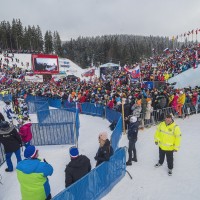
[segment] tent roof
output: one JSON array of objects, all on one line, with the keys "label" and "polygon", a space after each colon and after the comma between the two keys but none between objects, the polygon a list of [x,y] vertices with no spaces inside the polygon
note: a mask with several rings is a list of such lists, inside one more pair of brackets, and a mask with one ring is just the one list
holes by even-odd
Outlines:
[{"label": "tent roof", "polygon": [[119,67],[119,64],[111,63],[106,63],[102,65],[99,66],[102,67],[117,67],[115,66]]}]

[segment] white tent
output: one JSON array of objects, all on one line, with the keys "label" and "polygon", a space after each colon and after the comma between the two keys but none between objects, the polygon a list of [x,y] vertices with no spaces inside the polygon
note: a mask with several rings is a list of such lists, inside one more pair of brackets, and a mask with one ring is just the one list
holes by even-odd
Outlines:
[{"label": "white tent", "polygon": [[111,63],[106,63],[102,65],[100,65],[100,69],[102,67],[120,67],[120,65],[119,64]]}]

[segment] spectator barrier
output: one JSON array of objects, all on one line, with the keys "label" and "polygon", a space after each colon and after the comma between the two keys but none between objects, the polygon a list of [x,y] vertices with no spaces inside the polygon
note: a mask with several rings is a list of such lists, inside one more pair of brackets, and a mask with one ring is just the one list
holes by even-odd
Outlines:
[{"label": "spectator barrier", "polygon": [[0,144],[0,167],[5,161],[5,157],[4,150],[2,144]]},{"label": "spectator barrier", "polygon": [[12,101],[12,95],[10,94],[6,94],[4,95],[0,94],[0,101]]},{"label": "spectator barrier", "polygon": [[80,123],[79,120],[79,115],[78,111],[68,111],[65,109],[55,109],[51,110],[42,110],[37,112],[39,124],[34,124],[32,125],[32,129],[33,135],[32,144],[37,145],[43,145],[58,144],[56,145],[63,144],[77,144],[77,139],[78,141]]},{"label": "spectator barrier", "polygon": [[125,175],[126,169],[126,153],[125,148],[119,148],[110,159],[108,162],[104,162],[82,178],[67,188],[65,189],[54,197],[53,200],[65,200],[63,199],[72,200],[96,200],[100,199],[108,193]]},{"label": "spectator barrier", "polygon": [[121,138],[123,125],[122,121],[122,117],[120,117],[114,130],[112,133],[111,138],[111,144],[113,148],[114,151],[116,151],[118,147],[119,142]]},{"label": "spectator barrier", "polygon": [[94,104],[87,102],[83,103],[81,105],[81,113],[84,114],[95,116],[103,117],[104,115],[104,107],[100,104]]},{"label": "spectator barrier", "polygon": [[116,111],[117,110],[109,109],[107,106],[105,109],[105,116],[108,121],[112,123],[112,122],[116,121],[114,122],[117,122],[121,116],[121,113]]}]

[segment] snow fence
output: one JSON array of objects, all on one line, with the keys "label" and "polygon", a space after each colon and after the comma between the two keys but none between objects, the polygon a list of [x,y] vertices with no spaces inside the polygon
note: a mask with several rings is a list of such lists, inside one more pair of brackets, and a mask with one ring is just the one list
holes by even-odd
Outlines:
[{"label": "snow fence", "polygon": [[55,200],[65,200],[63,199],[72,200],[82,200],[80,199],[89,200],[96,200],[100,199],[108,193],[114,186],[116,184],[125,176],[126,170],[126,152],[125,148],[119,148],[110,159],[109,162],[104,162],[97,167],[95,168],[89,173],[75,183],[70,186],[58,194],[52,199]]}]

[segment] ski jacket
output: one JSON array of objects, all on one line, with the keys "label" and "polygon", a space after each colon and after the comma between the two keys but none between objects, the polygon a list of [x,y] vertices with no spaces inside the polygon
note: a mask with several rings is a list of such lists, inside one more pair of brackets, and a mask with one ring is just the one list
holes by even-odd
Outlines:
[{"label": "ski jacket", "polygon": [[139,127],[139,122],[137,121],[134,123],[129,123],[128,126],[128,131],[127,135],[129,140],[137,140],[138,131]]},{"label": "ski jacket", "polygon": [[19,128],[19,134],[21,137],[23,142],[25,142],[25,143],[30,141],[32,139],[32,135],[31,128],[32,124],[29,122],[25,123]]},{"label": "ski jacket", "polygon": [[180,94],[178,98],[178,104],[184,105],[186,97],[185,93],[181,94]]},{"label": "ski jacket", "polygon": [[49,164],[45,162],[43,162],[38,159],[25,159],[17,164],[17,177],[20,184],[22,199],[23,200],[45,200],[48,196],[50,193],[50,187],[49,182],[47,176],[51,176],[53,172],[53,167]]},{"label": "ski jacket", "polygon": [[181,132],[179,126],[174,123],[176,122],[172,122],[172,123],[168,125],[167,126],[165,122],[161,122],[158,126],[158,127],[155,133],[154,138],[155,142],[158,142],[159,147],[163,150],[168,151],[179,150],[180,146],[181,138]]},{"label": "ski jacket", "polygon": [[111,145],[110,146],[110,142],[108,139],[104,142],[106,143],[101,147],[100,146],[95,157],[95,160],[97,160],[96,166],[100,165],[101,163],[105,161],[109,161],[110,158],[113,154],[113,149]]},{"label": "ski jacket", "polygon": [[10,125],[10,127],[6,130],[0,130],[0,143],[2,143],[4,147],[5,153],[9,153],[14,152],[18,150],[22,144],[21,138],[20,137],[17,131],[14,127],[15,126]]},{"label": "ski jacket", "polygon": [[65,172],[65,187],[67,187],[69,186],[81,178],[89,172],[91,171],[91,166],[90,161],[86,156],[82,155],[81,155],[76,158],[73,158],[66,167]]}]

